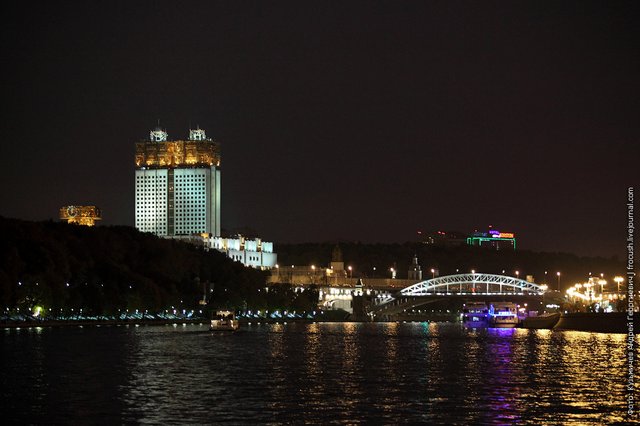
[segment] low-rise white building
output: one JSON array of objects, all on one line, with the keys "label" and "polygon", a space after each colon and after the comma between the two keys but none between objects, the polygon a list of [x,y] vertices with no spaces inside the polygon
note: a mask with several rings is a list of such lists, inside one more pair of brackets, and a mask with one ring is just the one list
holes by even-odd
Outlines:
[{"label": "low-rise white building", "polygon": [[223,252],[231,259],[241,262],[246,266],[261,269],[270,269],[275,267],[277,263],[277,254],[273,252],[273,243],[263,241],[258,238],[251,240],[245,239],[242,235],[235,238],[231,238],[215,237],[205,238],[205,247]]}]

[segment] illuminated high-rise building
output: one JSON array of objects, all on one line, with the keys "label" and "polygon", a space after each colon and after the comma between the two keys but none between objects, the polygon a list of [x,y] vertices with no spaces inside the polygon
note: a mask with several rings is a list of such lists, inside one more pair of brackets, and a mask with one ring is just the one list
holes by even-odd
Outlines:
[{"label": "illuminated high-rise building", "polygon": [[220,195],[221,191],[220,172],[220,146],[218,142],[206,137],[205,131],[201,129],[190,130],[188,140],[169,140],[166,132],[158,128],[150,132],[150,139],[136,143],[135,169],[135,227],[142,232],[150,232],[162,237],[171,237],[207,233],[216,236],[220,236]]}]

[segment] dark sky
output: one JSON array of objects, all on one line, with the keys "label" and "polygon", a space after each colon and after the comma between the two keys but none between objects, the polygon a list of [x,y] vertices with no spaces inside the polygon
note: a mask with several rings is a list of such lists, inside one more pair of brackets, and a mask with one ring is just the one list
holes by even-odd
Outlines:
[{"label": "dark sky", "polygon": [[520,248],[607,256],[624,253],[626,188],[640,181],[638,2],[535,2],[392,1],[188,2],[162,1],[2,2],[2,77],[0,215],[34,220],[56,218],[59,207],[68,204],[95,204],[103,208],[104,224],[134,224],[133,143],[146,137],[159,120],[173,138],[184,138],[196,123],[223,144],[223,228],[250,226],[268,240],[284,242],[321,241],[339,239],[384,242],[415,240],[416,230],[472,230],[493,227],[518,234]]}]

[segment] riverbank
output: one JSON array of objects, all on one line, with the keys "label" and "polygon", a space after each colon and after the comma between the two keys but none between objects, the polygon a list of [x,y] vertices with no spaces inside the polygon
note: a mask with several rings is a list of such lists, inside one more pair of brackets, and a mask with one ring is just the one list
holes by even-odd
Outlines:
[{"label": "riverbank", "polygon": [[[0,328],[11,329],[45,327],[111,326],[154,326],[180,324],[208,324],[210,320],[203,318],[173,318],[169,319],[129,318],[127,319],[63,319],[23,320],[19,321],[11,320],[0,321]],[[541,328],[557,330],[567,330],[606,333],[628,333],[628,321],[625,313],[570,313],[561,315],[557,323],[546,326],[526,326],[522,328]],[[361,322],[327,315],[314,318],[239,318],[241,325],[283,323],[347,322]],[[454,316],[425,319],[408,316],[396,319],[391,322],[455,322]],[[636,314],[634,318],[640,325],[640,317]]]},{"label": "riverbank", "polygon": [[44,320],[22,321],[6,321],[0,322],[0,328],[9,329],[47,327],[62,327],[85,326],[113,326],[142,325],[146,326],[180,324],[193,324],[208,323],[209,321],[202,318],[189,318],[187,319],[128,319],[122,320],[118,319],[108,320],[92,320],[88,319],[72,320]]}]

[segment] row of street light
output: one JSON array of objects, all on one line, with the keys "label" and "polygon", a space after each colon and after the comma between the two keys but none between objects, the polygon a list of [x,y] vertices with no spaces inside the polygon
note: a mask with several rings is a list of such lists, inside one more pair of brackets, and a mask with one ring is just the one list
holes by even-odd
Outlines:
[{"label": "row of street light", "polygon": [[[397,269],[394,267],[390,267],[389,270],[392,279],[395,279],[397,275]],[[557,270],[556,274],[557,278],[557,289],[559,292],[560,284],[561,272]],[[349,278],[352,278],[353,274],[353,268],[350,264],[347,268]],[[430,272],[432,276],[434,280],[437,269],[435,268],[430,268]],[[311,265],[311,269],[315,276],[316,269],[316,265]],[[373,266],[372,269],[374,278],[378,267]],[[519,279],[520,275],[520,271],[515,269],[515,276]],[[545,271],[545,284],[547,281],[548,271]],[[275,268],[279,271],[280,265],[276,263]],[[476,273],[476,269],[471,269],[471,273],[474,274]],[[456,270],[456,274],[460,273],[460,269],[458,267]],[[291,270],[295,269],[295,265],[291,265]],[[506,269],[502,269],[502,274],[506,273]],[[329,268],[333,270],[333,267]],[[602,277],[605,274],[601,274]]]},{"label": "row of street light", "polygon": [[[617,276],[612,279],[617,283],[618,289],[618,294],[620,291],[620,285],[625,279],[621,277]],[[560,271],[556,271],[557,283],[557,291],[560,291],[560,284],[562,275]],[[396,268],[390,266],[389,271],[392,279],[396,279],[397,272]],[[349,278],[352,278],[354,267],[348,264],[347,269]],[[432,276],[434,280],[437,269],[435,268],[430,268],[430,272]],[[544,271],[544,284],[546,284],[548,280],[548,271]],[[516,278],[520,279],[520,273],[519,269],[514,271]],[[315,276],[316,267],[315,265],[311,265],[312,272]],[[378,267],[373,266],[372,268],[374,277]],[[600,279],[603,280],[604,278],[604,273],[600,273]],[[476,269],[471,269],[471,273],[474,274],[476,273]],[[280,268],[279,264],[275,264],[276,269]],[[456,268],[456,273],[460,273],[460,269]],[[506,273],[506,269],[502,269],[502,274]],[[295,266],[291,264],[291,269],[295,269]],[[593,273],[589,272],[589,276],[591,277]]]}]

